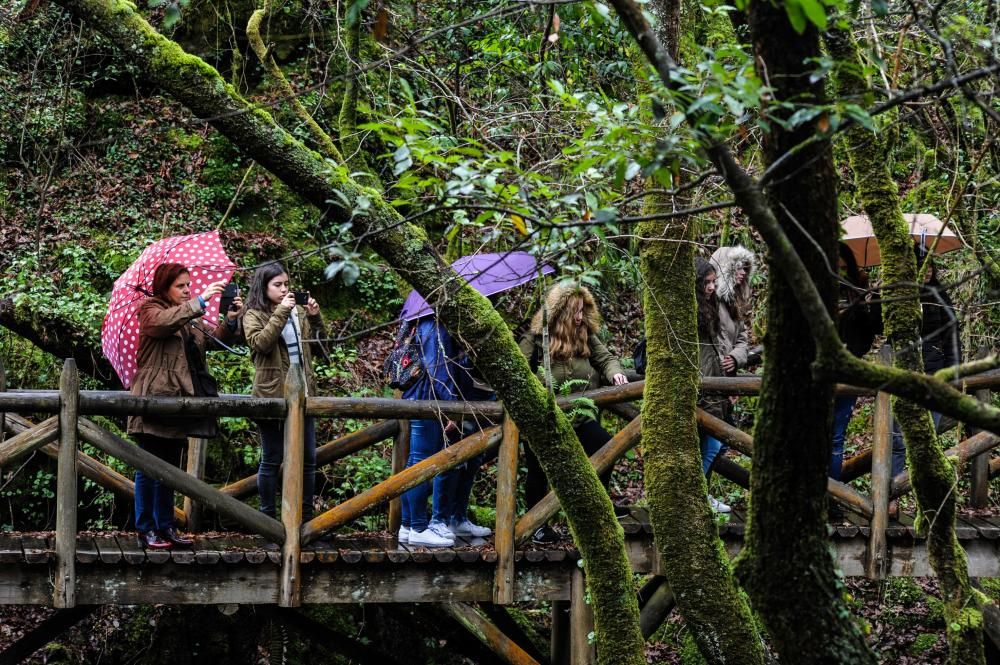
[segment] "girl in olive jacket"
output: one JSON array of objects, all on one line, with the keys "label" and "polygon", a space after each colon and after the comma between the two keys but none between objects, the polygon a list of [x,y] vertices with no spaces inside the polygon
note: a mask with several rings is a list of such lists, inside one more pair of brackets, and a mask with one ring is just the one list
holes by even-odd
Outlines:
[{"label": "girl in olive jacket", "polygon": [[[597,335],[600,325],[600,316],[593,295],[583,286],[570,282],[558,284],[551,288],[546,297],[551,378],[546,375],[542,337],[543,327],[543,310],[539,311],[533,318],[529,331],[521,340],[520,347],[541,380],[558,391],[568,382],[580,382],[571,386],[571,393],[600,387],[603,383],[620,385],[628,382],[619,362],[609,351]],[[609,441],[612,437],[593,416],[578,414],[574,418],[574,429],[589,457]],[[526,481],[526,502],[530,508],[543,498],[547,492],[547,480],[534,454],[526,448],[526,463],[528,470]],[[542,526],[533,536],[534,541],[540,543],[554,542],[558,537],[550,527]],[[606,489],[610,481],[611,469],[600,477]]]},{"label": "girl in olive jacket", "polygon": [[[307,394],[315,392],[309,339],[323,335],[323,323],[318,303],[310,297],[305,307],[296,305],[294,292],[290,290],[289,275],[280,263],[271,263],[257,269],[252,279],[243,321],[244,334],[255,366],[252,394],[257,397],[283,397],[285,377],[292,365],[300,365],[305,374]],[[257,420],[262,447],[258,478],[260,510],[271,517],[277,517],[276,498],[279,470],[283,460],[284,420]],[[316,444],[315,419],[308,416],[305,420],[304,438],[303,520],[308,521],[313,516],[313,499],[316,465]]]}]

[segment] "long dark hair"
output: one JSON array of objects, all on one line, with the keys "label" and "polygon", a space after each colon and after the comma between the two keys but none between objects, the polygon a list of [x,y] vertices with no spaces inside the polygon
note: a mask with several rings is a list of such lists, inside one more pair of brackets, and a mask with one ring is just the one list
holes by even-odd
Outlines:
[{"label": "long dark hair", "polygon": [[165,263],[158,266],[154,273],[151,288],[154,296],[165,300],[169,300],[168,295],[170,288],[179,276],[189,272],[189,270],[185,265],[177,263]]},{"label": "long dark hair", "polygon": [[274,305],[267,296],[267,288],[270,281],[282,274],[288,274],[282,263],[272,262],[257,268],[251,280],[248,292],[246,306],[247,308],[269,313],[273,310]]},{"label": "long dark hair", "polygon": [[925,262],[929,265],[925,269],[930,271],[930,278],[920,286],[921,299],[922,303],[931,303],[937,305],[943,304],[950,308],[954,309],[954,305],[950,297],[939,281],[936,265],[931,254],[919,243],[915,243],[914,247],[918,276]]},{"label": "long dark hair", "polygon": [[695,260],[696,278],[696,292],[698,307],[698,331],[703,343],[714,343],[719,331],[718,300],[715,293],[707,295],[704,288],[707,277],[717,273],[715,266],[711,263],[697,256]]}]

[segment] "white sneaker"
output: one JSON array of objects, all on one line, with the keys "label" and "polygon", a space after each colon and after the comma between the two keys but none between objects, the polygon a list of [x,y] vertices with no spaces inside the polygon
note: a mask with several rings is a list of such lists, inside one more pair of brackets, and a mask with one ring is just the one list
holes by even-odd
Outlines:
[{"label": "white sneaker", "polygon": [[433,547],[450,547],[454,545],[454,537],[449,529],[441,522],[432,522],[424,531],[415,531],[411,529],[409,535],[408,544],[416,546]]},{"label": "white sneaker", "polygon": [[490,528],[474,524],[467,517],[464,521],[458,522],[453,522],[448,526],[455,536],[469,536],[483,538],[490,536],[493,532]]},{"label": "white sneaker", "polygon": [[711,509],[715,512],[720,513],[731,513],[731,507],[721,501],[710,495],[708,498]]},{"label": "white sneaker", "polygon": [[406,544],[409,542],[410,534],[411,533],[409,527],[401,526],[398,533],[398,542],[401,544]]}]

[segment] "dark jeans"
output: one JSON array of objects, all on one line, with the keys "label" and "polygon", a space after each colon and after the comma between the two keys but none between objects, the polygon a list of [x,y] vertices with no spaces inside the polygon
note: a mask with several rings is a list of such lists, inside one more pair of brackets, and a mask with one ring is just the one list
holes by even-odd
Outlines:
[{"label": "dark jeans", "polygon": [[[276,517],[276,499],[280,468],[283,461],[284,445],[284,420],[262,420],[257,423],[261,440],[261,458],[258,474],[258,488],[260,499],[260,511],[272,517]],[[304,465],[302,511],[304,521],[311,519],[313,512],[313,502],[316,468],[316,444],[315,421],[314,417],[306,417],[304,429]]]},{"label": "dark jeans", "polygon": [[[137,469],[135,473],[135,526],[140,533],[173,528],[174,490],[152,477]],[[134,437],[140,449],[151,454],[173,466],[180,467],[183,451],[187,443],[186,439],[169,439],[147,434],[136,434]]]},{"label": "dark jeans", "polygon": [[[547,479],[534,453],[526,445],[525,454],[527,470],[527,475],[525,483],[525,493],[526,503],[529,510],[541,500],[548,493],[548,484]],[[609,441],[613,437],[595,420],[588,420],[575,426],[574,429],[588,457],[592,455]],[[600,480],[607,491],[609,486],[612,468],[600,475]]]},{"label": "dark jeans", "polygon": [[830,478],[840,481],[843,462],[844,444],[847,429],[857,400],[857,396],[845,395],[835,397],[833,416],[833,435],[831,460],[829,474]]}]

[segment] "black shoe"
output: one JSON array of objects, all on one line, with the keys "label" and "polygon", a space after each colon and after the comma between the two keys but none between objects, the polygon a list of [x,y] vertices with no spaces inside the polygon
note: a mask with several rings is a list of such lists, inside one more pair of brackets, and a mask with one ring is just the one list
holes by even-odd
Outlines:
[{"label": "black shoe", "polygon": [[561,538],[560,534],[551,527],[545,525],[536,530],[532,536],[532,542],[540,545],[550,544],[558,542]]},{"label": "black shoe", "polygon": [[170,541],[163,538],[155,531],[150,531],[146,532],[141,532],[138,534],[138,538],[146,549],[159,550],[167,550],[171,549],[173,545]]},{"label": "black shoe", "polygon": [[193,545],[194,541],[188,537],[180,535],[174,527],[168,527],[170,528],[160,530],[161,537],[174,545],[182,547],[189,547]]}]

